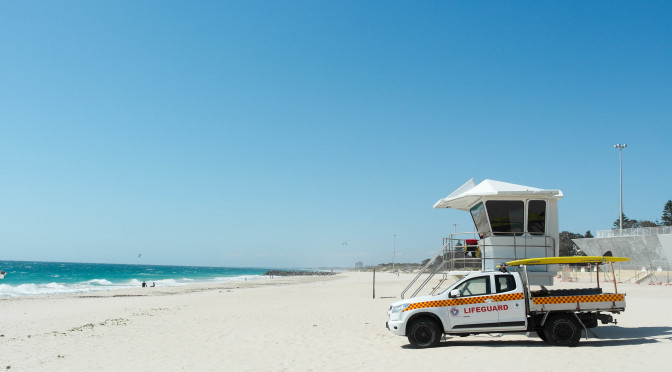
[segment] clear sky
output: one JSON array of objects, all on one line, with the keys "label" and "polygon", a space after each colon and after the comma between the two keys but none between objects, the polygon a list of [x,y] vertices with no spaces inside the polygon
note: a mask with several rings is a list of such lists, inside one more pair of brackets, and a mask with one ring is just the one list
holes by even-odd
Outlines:
[{"label": "clear sky", "polygon": [[196,1],[0,1],[0,260],[23,260],[273,267],[352,266],[357,260],[369,265],[392,261],[396,233],[396,262],[418,262],[433,255],[450,232],[475,229],[467,212],[431,208],[434,203],[473,177],[564,191],[560,204],[560,229],[578,233],[609,229],[618,217],[619,169],[617,143],[628,143],[623,153],[623,209],[628,218],[656,220],[672,196],[669,145],[672,132],[672,2],[666,1]]}]

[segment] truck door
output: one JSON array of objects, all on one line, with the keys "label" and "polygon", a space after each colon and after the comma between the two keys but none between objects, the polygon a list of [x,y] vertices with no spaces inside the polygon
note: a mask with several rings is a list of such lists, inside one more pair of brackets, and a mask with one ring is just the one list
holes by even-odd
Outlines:
[{"label": "truck door", "polygon": [[498,274],[494,276],[497,305],[499,317],[499,327],[503,330],[526,330],[526,314],[525,301],[522,287],[517,283],[514,276],[510,274]]},{"label": "truck door", "polygon": [[492,295],[492,279],[491,275],[486,275],[468,279],[454,287],[449,293],[448,305],[445,310],[449,312],[447,316],[450,320],[450,331],[455,332],[466,331],[476,331],[484,329],[497,327],[499,322],[497,309],[497,305]]}]

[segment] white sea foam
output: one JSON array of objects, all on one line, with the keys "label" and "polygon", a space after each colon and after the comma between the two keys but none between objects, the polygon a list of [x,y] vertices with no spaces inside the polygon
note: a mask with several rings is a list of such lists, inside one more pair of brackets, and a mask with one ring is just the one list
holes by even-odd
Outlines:
[{"label": "white sea foam", "polygon": [[10,297],[55,294],[65,294],[91,291],[87,288],[76,284],[70,285],[52,282],[53,283],[39,284],[32,284],[32,283],[16,285],[17,286],[7,285],[0,285],[0,296],[6,296]]},{"label": "white sea foam", "polygon": [[12,297],[61,294],[86,293],[96,291],[141,287],[143,281],[150,286],[154,283],[158,287],[172,287],[201,282],[206,283],[219,283],[235,281],[255,280],[265,278],[264,276],[248,275],[247,276],[225,277],[218,277],[206,279],[194,279],[184,277],[180,279],[156,279],[158,280],[133,279],[120,283],[114,283],[106,279],[93,279],[86,281],[74,283],[64,283],[52,282],[40,284],[29,283],[13,285],[9,284],[0,284],[0,298],[5,297]]},{"label": "white sea foam", "polygon": [[154,283],[159,286],[164,286],[168,287],[185,285],[186,283],[173,279],[160,279],[162,280],[151,281]]},{"label": "white sea foam", "polygon": [[95,279],[90,281],[70,284],[58,283],[54,282],[42,284],[35,284],[31,283],[15,285],[10,285],[4,284],[0,285],[0,297],[11,297],[28,296],[41,295],[62,294],[83,293],[102,290],[127,288],[129,286],[121,285],[116,285],[106,280],[101,280]]}]

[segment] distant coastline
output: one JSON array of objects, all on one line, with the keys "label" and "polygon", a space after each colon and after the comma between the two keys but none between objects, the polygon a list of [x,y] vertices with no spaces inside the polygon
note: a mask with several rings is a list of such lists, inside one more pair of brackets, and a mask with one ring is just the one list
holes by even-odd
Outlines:
[{"label": "distant coastline", "polygon": [[333,271],[319,271],[297,270],[269,270],[263,275],[268,276],[325,276],[338,274]]}]

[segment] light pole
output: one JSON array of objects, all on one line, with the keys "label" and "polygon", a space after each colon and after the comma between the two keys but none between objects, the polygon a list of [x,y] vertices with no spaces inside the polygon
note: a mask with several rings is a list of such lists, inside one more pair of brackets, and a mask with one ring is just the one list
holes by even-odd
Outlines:
[{"label": "light pole", "polygon": [[395,271],[395,266],[396,248],[396,234],[393,234],[393,269],[393,274]]},{"label": "light pole", "polygon": [[619,192],[620,196],[619,207],[619,225],[620,231],[622,234],[623,224],[623,219],[622,196],[622,149],[627,147],[627,144],[617,144],[613,147],[619,149]]}]

